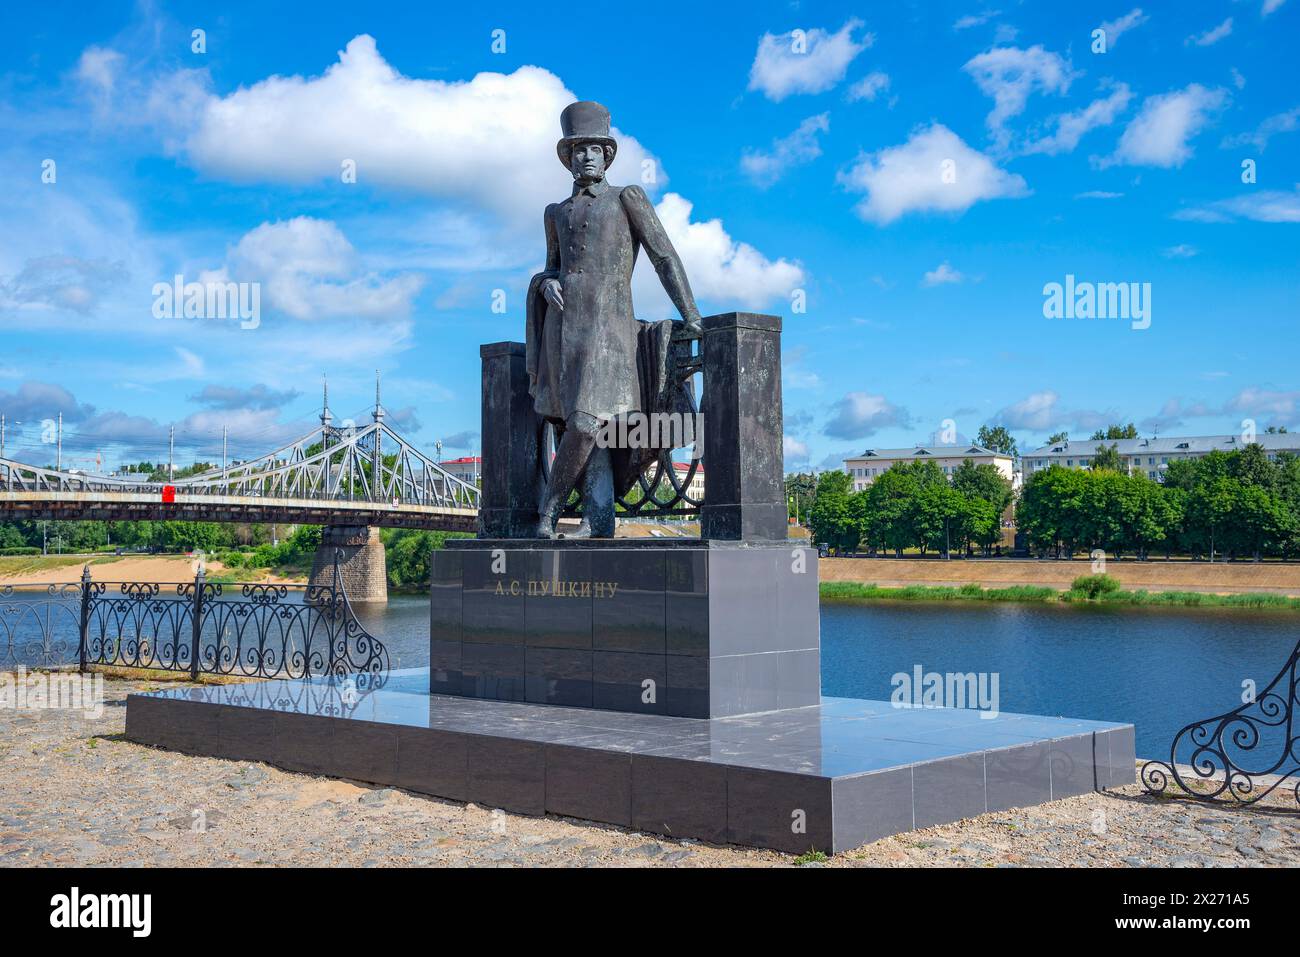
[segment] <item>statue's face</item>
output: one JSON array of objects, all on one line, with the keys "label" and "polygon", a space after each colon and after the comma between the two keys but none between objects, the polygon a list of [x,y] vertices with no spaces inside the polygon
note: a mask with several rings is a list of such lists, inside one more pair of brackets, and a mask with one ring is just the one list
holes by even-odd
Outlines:
[{"label": "statue's face", "polygon": [[572,149],[571,153],[570,166],[572,174],[576,180],[585,181],[595,181],[604,177],[607,163],[607,158],[604,145],[598,142],[593,141],[576,144]]}]

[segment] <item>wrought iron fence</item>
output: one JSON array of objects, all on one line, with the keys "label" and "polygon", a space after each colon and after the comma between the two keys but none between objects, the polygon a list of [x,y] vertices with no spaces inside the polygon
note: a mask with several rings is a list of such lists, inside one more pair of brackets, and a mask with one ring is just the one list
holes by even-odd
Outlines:
[{"label": "wrought iron fence", "polygon": [[49,586],[42,594],[8,586],[0,591],[0,662],[49,667],[75,663],[83,670],[94,664],[188,673],[193,680],[201,673],[254,678],[327,676],[352,676],[361,684],[379,684],[390,667],[385,644],[365,630],[353,613],[342,582],[336,553],[329,585],[227,584],[207,581],[202,568],[190,583],[121,583],[94,581],[87,566],[78,585]]},{"label": "wrought iron fence", "polygon": [[1139,776],[1147,793],[1164,795],[1177,789],[1188,797],[1209,802],[1255,803],[1279,788],[1289,789],[1300,805],[1300,736],[1295,725],[1300,697],[1300,641],[1278,675],[1256,698],[1229,712],[1188,724],[1175,735],[1168,762],[1155,760],[1144,763]]},{"label": "wrought iron fence", "polygon": [[31,589],[5,585],[0,590],[0,662],[9,666],[54,667],[69,663],[76,652],[80,628],[79,607],[81,588],[74,584],[52,584]]}]

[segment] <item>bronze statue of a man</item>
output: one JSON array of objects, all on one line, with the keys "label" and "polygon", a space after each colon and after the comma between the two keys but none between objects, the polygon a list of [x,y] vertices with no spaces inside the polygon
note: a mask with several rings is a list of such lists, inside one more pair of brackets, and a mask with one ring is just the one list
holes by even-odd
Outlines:
[{"label": "bronze statue of a man", "polygon": [[527,368],[535,412],[555,426],[559,442],[539,508],[538,537],[555,538],[557,520],[574,488],[582,484],[583,520],[573,537],[614,537],[616,494],[623,495],[653,458],[643,451],[612,448],[600,438],[615,433],[606,424],[630,414],[684,409],[694,398],[684,398],[672,365],[672,323],[644,323],[634,317],[630,283],[638,251],[643,247],[690,334],[698,334],[700,317],[682,265],[644,190],[638,186],[611,187],[604,176],[617,151],[607,108],[598,103],[581,100],[562,111],[558,156],[575,178],[571,197],[545,209],[546,262],[544,271],[531,278],[527,303]]}]

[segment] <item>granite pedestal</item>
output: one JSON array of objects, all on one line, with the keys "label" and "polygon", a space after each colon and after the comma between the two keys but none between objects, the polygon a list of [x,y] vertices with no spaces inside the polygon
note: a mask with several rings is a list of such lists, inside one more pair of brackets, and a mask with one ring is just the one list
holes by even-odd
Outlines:
[{"label": "granite pedestal", "polygon": [[676,837],[758,846],[794,853],[843,851],[895,833],[1131,783],[1136,779],[1133,725],[1007,714],[987,719],[971,709],[901,709],[887,702],[824,698],[814,705],[757,715],[702,720],[428,694],[427,670],[395,671],[381,690],[361,694],[325,679],[172,689],[128,696],[126,735],[133,741],[192,753],[274,764],[291,770],[351,779],[529,814],[556,814]]},{"label": "granite pedestal", "polygon": [[432,556],[430,657],[432,693],[697,718],[720,717],[815,705],[820,699],[818,578],[816,551],[795,543],[641,539],[587,540],[477,540],[452,541]]}]

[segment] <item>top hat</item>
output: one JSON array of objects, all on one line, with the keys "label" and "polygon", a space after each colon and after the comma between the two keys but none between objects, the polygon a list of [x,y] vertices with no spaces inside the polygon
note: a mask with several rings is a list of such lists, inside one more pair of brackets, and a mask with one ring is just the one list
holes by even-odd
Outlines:
[{"label": "top hat", "polygon": [[579,101],[571,104],[562,111],[561,117],[562,137],[557,143],[557,155],[566,168],[570,167],[571,154],[573,146],[585,142],[598,142],[616,151],[617,143],[610,133],[610,113],[604,106],[594,101]]}]

